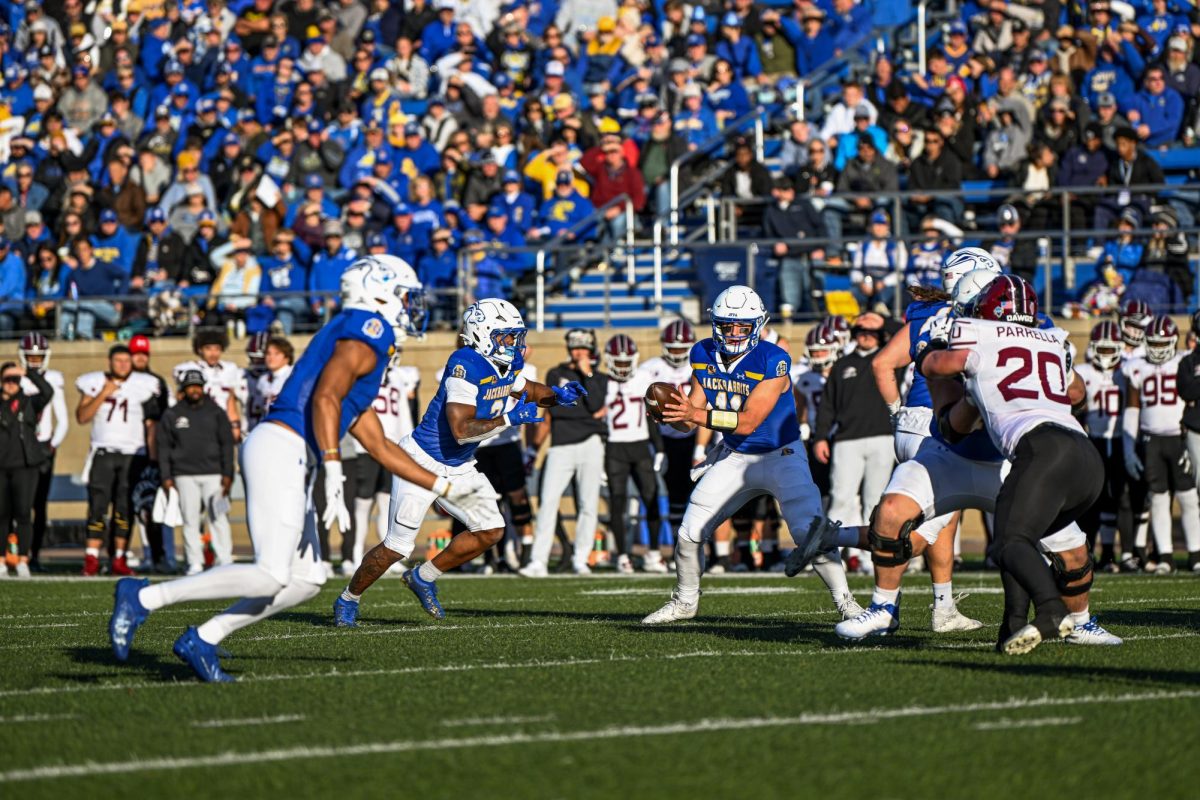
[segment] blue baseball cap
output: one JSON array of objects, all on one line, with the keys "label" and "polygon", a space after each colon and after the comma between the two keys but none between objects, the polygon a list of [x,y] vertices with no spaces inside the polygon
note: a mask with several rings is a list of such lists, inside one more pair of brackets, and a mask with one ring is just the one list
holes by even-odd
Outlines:
[{"label": "blue baseball cap", "polygon": [[420,124],[416,121],[409,121],[404,126],[403,132],[405,136],[420,135],[422,133]]},{"label": "blue baseball cap", "polygon": [[702,22],[706,21],[706,13],[703,7],[698,5],[693,8],[691,19],[692,22]]},{"label": "blue baseball cap", "polygon": [[101,224],[110,223],[115,223],[119,220],[116,213],[113,209],[103,209],[99,216],[99,221]]},{"label": "blue baseball cap", "polygon": [[555,182],[557,186],[573,184],[573,178],[571,173],[566,171],[561,171],[556,174]]},{"label": "blue baseball cap", "polygon": [[392,216],[411,215],[412,213],[411,209],[402,201],[394,205],[392,211]]},{"label": "blue baseball cap", "polygon": [[201,98],[197,103],[197,113],[200,114],[215,112],[215,101],[211,98]]},{"label": "blue baseball cap", "polygon": [[509,183],[511,182],[520,183],[521,179],[519,173],[515,170],[509,170],[505,171],[502,183]]},{"label": "blue baseball cap", "polygon": [[890,224],[890,218],[887,212],[881,209],[875,211],[870,218],[870,224]]},{"label": "blue baseball cap", "polygon": [[512,77],[505,72],[499,72],[493,76],[492,83],[498,90],[507,88],[513,85]]},{"label": "blue baseball cap", "polygon": [[226,133],[222,140],[222,146],[227,146],[235,144],[239,145],[241,144],[240,137],[234,132],[231,131]]},{"label": "blue baseball cap", "polygon": [[489,217],[507,217],[507,209],[501,204],[493,204],[488,208],[487,215]]},{"label": "blue baseball cap", "polygon": [[215,224],[216,218],[212,211],[206,209],[197,215],[197,220],[199,224],[210,223],[210,222]]},{"label": "blue baseball cap", "polygon": [[190,89],[189,85],[185,83],[182,83],[175,86],[172,90],[172,95],[178,97],[186,97],[190,95]]},{"label": "blue baseball cap", "polygon": [[324,127],[323,123],[318,119],[314,118],[309,120],[307,127],[307,131],[310,133],[318,133],[322,131]]},{"label": "blue baseball cap", "polygon": [[386,247],[387,243],[385,237],[379,233],[372,233],[367,236],[366,241],[366,245],[367,249],[378,247]]},{"label": "blue baseball cap", "polygon": [[13,82],[26,76],[27,72],[20,64],[12,64],[4,70],[4,77],[7,82]]},{"label": "blue baseball cap", "polygon": [[323,188],[324,183],[320,175],[313,173],[304,177],[304,189]]},{"label": "blue baseball cap", "polygon": [[374,151],[374,162],[376,165],[383,164],[391,164],[391,155],[389,150],[384,148],[380,148]]},{"label": "blue baseball cap", "polygon": [[698,34],[690,34],[686,40],[686,47],[691,47],[701,45],[705,45],[707,42],[705,36]]},{"label": "blue baseball cap", "polygon": [[721,25],[724,27],[741,27],[742,23],[741,19],[734,11],[729,11],[721,18]]},{"label": "blue baseball cap", "polygon": [[967,35],[967,26],[960,20],[954,20],[949,27],[949,35]]},{"label": "blue baseball cap", "polygon": [[8,250],[10,247],[10,241],[5,235],[0,235],[0,250]]},{"label": "blue baseball cap", "polygon": [[164,74],[183,74],[185,71],[181,62],[177,60],[173,59],[168,61],[164,69]]},{"label": "blue baseball cap", "polygon": [[145,218],[145,222],[147,225],[158,222],[166,222],[167,217],[165,211],[159,207],[153,207],[147,211]]}]

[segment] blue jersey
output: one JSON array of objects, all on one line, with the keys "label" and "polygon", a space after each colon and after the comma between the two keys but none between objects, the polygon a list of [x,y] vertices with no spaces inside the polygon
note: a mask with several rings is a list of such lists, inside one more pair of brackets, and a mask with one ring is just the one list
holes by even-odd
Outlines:
[{"label": "blue jersey", "polygon": [[315,454],[319,449],[313,430],[312,395],[325,366],[332,356],[338,341],[343,340],[361,341],[371,347],[376,355],[376,363],[371,372],[357,379],[346,396],[342,400],[338,434],[339,441],[359,415],[371,406],[377,395],[394,349],[394,331],[379,313],[361,310],[345,310],[338,314],[314,336],[271,406],[264,421],[279,421],[304,436],[308,445]]},{"label": "blue jersey", "polygon": [[493,363],[473,349],[464,347],[454,352],[446,363],[438,390],[413,434],[414,440],[424,452],[443,465],[459,466],[473,459],[478,442],[459,443],[451,432],[445,412],[446,403],[456,403],[474,406],[476,419],[496,419],[505,413],[507,401],[511,394],[522,390],[526,382],[521,373],[524,367],[523,358],[519,353],[506,373],[501,375]]},{"label": "blue jersey", "polygon": [[[715,341],[710,338],[699,342],[691,349],[690,362],[693,375],[703,389],[708,404],[715,410],[742,411],[752,390],[762,381],[789,375],[791,363],[788,353],[774,344],[762,341],[726,369]],[[793,391],[784,391],[778,398],[765,420],[751,434],[741,435],[726,432],[723,441],[730,449],[747,454],[766,453],[796,442],[800,437]]]},{"label": "blue jersey", "polygon": [[[908,306],[904,316],[909,329],[909,358],[914,361],[924,345],[928,343],[928,334],[929,324],[932,319],[949,314],[951,305],[948,301],[915,301]],[[932,401],[926,379],[914,370],[912,382],[904,402],[906,408],[932,408]]]}]

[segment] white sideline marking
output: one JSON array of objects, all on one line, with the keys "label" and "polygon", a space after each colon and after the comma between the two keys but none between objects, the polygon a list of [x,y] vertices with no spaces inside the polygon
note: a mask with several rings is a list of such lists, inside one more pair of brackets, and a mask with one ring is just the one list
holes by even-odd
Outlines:
[{"label": "white sideline marking", "polygon": [[443,720],[440,724],[444,727],[454,727],[519,724],[552,721],[555,717],[554,713],[535,716],[517,716],[475,717],[447,720]]},{"label": "white sideline marking", "polygon": [[[703,592],[705,596],[729,595],[771,595],[800,593],[800,587],[740,587],[738,588],[719,588],[707,589]],[[635,595],[663,595],[662,589],[638,588],[625,588],[619,589],[585,590],[577,593],[584,596],[612,596]]]},{"label": "white sideline marking", "polygon": [[551,731],[454,738],[373,742],[337,747],[326,746],[282,748],[253,752],[227,752],[201,756],[165,757],[103,763],[47,764],[0,773],[0,782],[18,782],[110,774],[246,765],[320,758],[336,758],[420,751],[493,747],[543,743],[560,744],[587,741],[816,725],[835,725],[989,711],[1007,711],[1017,708],[1065,707],[1084,705],[1115,704],[1200,698],[1200,690],[1180,690],[1106,695],[1088,695],[1066,698],[1045,696],[1029,698],[1014,697],[999,701],[937,706],[913,706],[779,717],[717,718],[643,726],[615,726],[589,730]]},{"label": "white sideline marking", "polygon": [[192,728],[219,728],[264,725],[301,721],[306,719],[306,715],[293,714],[291,715],[281,715],[270,717],[265,717],[234,719],[220,719],[195,721],[190,724]]},{"label": "white sideline marking", "polygon": [[1003,718],[995,721],[974,723],[971,728],[983,731],[1000,731],[1024,728],[1033,728],[1051,726],[1064,726],[1077,724],[1082,721],[1082,717],[1047,717],[1025,720]]},{"label": "white sideline marking", "polygon": [[27,714],[5,717],[0,717],[0,724],[17,723],[50,722],[50,721],[71,720],[77,719],[79,715],[73,714]]},{"label": "white sideline marking", "polygon": [[[696,651],[638,656],[615,656],[600,658],[452,664],[367,670],[339,671],[335,669],[322,672],[260,675],[248,674],[238,679],[237,683],[253,683],[335,678],[339,679],[387,676],[426,673],[452,673],[479,670],[496,670],[570,667],[648,661],[723,657],[774,657],[803,658],[812,656],[861,654],[872,652],[886,652],[886,647],[838,647],[813,650],[781,651]],[[0,697],[70,694],[98,691],[201,687],[206,684],[196,681],[152,681],[34,687],[0,691]]]},{"label": "white sideline marking", "polygon": [[6,630],[44,629],[49,628],[66,628],[81,627],[84,623],[36,623],[25,625],[5,625]]}]

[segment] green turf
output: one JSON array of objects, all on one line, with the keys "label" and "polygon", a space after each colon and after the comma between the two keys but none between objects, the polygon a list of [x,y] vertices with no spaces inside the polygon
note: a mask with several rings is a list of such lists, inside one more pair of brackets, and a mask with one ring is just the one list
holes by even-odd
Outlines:
[{"label": "green turf", "polygon": [[[330,607],[340,580],[300,609],[238,633],[226,641],[238,686],[200,686],[169,652],[174,637],[220,604],[179,606],[156,613],[140,631],[128,666],[113,663],[105,634],[113,583],[73,581],[0,584],[0,743],[0,797],[247,797],[287,793],[290,797],[535,798],[859,797],[890,798],[1195,797],[1194,757],[1200,744],[1200,577],[1101,577],[1091,605],[1105,624],[1128,640],[1121,649],[1046,645],[1024,658],[1003,658],[990,650],[1001,602],[995,575],[969,572],[955,586],[974,593],[961,606],[990,625],[977,633],[935,636],[929,632],[928,577],[910,575],[900,634],[865,647],[847,647],[833,636],[830,598],[816,578],[708,577],[699,619],[665,629],[642,629],[637,622],[666,599],[669,579],[442,579],[445,621],[429,621],[399,580],[384,580],[364,598],[362,628],[348,632],[330,627]],[[868,584],[854,579],[861,599]]]}]

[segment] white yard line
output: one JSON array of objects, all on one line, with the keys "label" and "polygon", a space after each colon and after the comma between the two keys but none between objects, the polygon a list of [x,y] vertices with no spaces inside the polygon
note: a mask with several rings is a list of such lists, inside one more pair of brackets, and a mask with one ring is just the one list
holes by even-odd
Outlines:
[{"label": "white yard line", "polygon": [[998,720],[974,723],[971,727],[976,730],[987,731],[1001,731],[1024,728],[1033,728],[1053,726],[1064,726],[1077,724],[1082,721],[1082,717],[1050,717],[1030,719],[1013,719],[1003,718]]},{"label": "white yard line", "polygon": [[534,716],[512,716],[474,717],[444,720],[440,723],[442,727],[458,727],[500,725],[512,725],[552,721],[555,717],[554,713]]},{"label": "white yard line", "polygon": [[194,721],[189,725],[194,728],[204,728],[208,729],[217,728],[238,727],[279,724],[306,720],[306,715],[292,714],[267,717],[232,719],[219,719]]},{"label": "white yard line", "polygon": [[0,717],[0,725],[7,724],[47,722],[78,719],[78,715],[72,714],[27,714],[4,717]]},{"label": "white yard line", "polygon": [[822,725],[842,725],[869,722],[1027,708],[1043,708],[1171,701],[1200,698],[1200,689],[1066,697],[1013,697],[998,701],[936,706],[911,706],[777,717],[720,718],[682,721],[647,726],[615,726],[593,729],[486,735],[472,737],[371,742],[342,746],[304,746],[248,752],[228,751],[216,754],[150,758],[104,763],[89,762],[48,764],[0,772],[0,782],[20,782],[100,775],[246,765],[412,752],[538,744],[567,744],[577,742],[660,736],[683,736],[701,733]]},{"label": "white yard line", "polygon": [[[805,591],[803,587],[797,586],[795,587],[757,587],[713,588],[704,590],[703,595],[708,596],[735,595],[773,595],[803,593]],[[577,593],[582,596],[613,596],[636,595],[663,595],[662,589],[640,588],[623,588],[619,589],[584,590]]]}]

